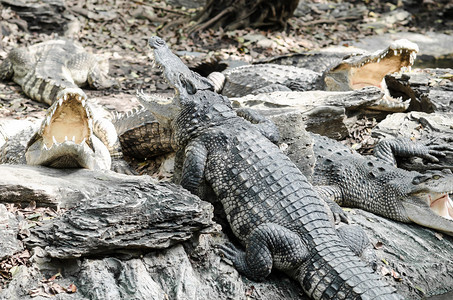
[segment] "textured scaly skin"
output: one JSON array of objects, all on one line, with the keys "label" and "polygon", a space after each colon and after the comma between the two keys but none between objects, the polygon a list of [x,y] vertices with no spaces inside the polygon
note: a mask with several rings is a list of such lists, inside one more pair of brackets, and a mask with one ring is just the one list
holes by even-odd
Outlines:
[{"label": "textured scaly skin", "polygon": [[174,151],[173,139],[172,137],[171,128],[168,128],[159,123],[149,111],[142,106],[125,113],[117,114],[113,117],[112,122],[117,132],[122,151],[125,156],[132,157],[139,159],[147,159],[156,156],[169,153]]},{"label": "textured scaly skin", "polygon": [[[306,293],[314,299],[401,299],[394,289],[380,279],[364,262],[360,260],[340,238],[329,219],[325,203],[321,200],[296,166],[267,138],[252,124],[234,112],[228,99],[208,89],[197,89],[200,76],[183,70],[179,59],[171,53],[162,39],[153,36],[150,41],[157,63],[163,67],[166,78],[178,93],[171,104],[172,108],[179,106],[180,110],[171,123],[178,148],[185,149],[185,155],[181,185],[197,194],[202,183],[210,185],[223,205],[229,223],[234,233],[246,248],[246,253],[231,247],[224,247],[223,252],[229,257],[240,272],[253,279],[262,280],[275,268],[284,271],[300,282]],[[165,113],[165,104],[154,102],[146,97],[140,96],[141,103],[156,114]]]},{"label": "textured scaly skin", "polygon": [[417,156],[436,161],[436,156],[446,155],[439,150],[448,150],[453,151],[453,147],[445,146],[427,146],[399,139],[391,140],[385,140],[377,145],[374,152],[378,158],[370,157],[364,157],[336,141],[316,134],[312,134],[314,143],[313,150],[316,156],[316,162],[312,179],[314,185],[326,187],[323,192],[334,199],[339,205],[360,208],[387,218],[403,222],[412,222],[453,235],[453,207],[450,200],[446,196],[446,205],[451,207],[450,212],[446,208],[443,212],[445,216],[440,216],[431,210],[428,201],[453,192],[453,175],[442,172],[435,172],[423,174],[413,171],[408,171],[396,167],[394,155]]},{"label": "textured scaly skin", "polygon": [[80,45],[68,40],[52,40],[41,43],[25,48],[18,48],[11,51],[0,66],[0,79],[5,80],[12,80],[21,86],[25,94],[32,99],[51,105],[56,99],[57,95],[66,89],[75,89],[87,84],[95,88],[106,88],[111,86],[115,83],[107,78],[108,66],[106,63],[98,61],[92,54],[86,52]]}]

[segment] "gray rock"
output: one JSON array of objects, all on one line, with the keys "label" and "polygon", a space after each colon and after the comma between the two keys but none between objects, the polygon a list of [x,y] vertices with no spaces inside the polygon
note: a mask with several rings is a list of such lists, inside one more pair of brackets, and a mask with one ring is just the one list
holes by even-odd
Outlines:
[{"label": "gray rock", "polygon": [[[408,113],[397,113],[389,115],[372,130],[372,136],[380,139],[400,137],[409,138],[425,144],[440,145],[452,145],[453,139],[453,114],[448,114],[434,113],[430,114],[421,112],[410,112]],[[428,162],[418,158],[408,159],[399,161],[399,166],[410,170],[425,171],[428,169],[449,169],[453,171],[453,151],[445,151],[446,157],[440,157],[438,163]]]},{"label": "gray rock", "polygon": [[24,249],[23,248],[22,244],[17,238],[19,231],[19,222],[14,214],[8,212],[5,205],[0,204],[0,260],[12,255]]},{"label": "gray rock", "polygon": [[244,97],[231,99],[234,107],[247,107],[252,108],[269,117],[290,112],[298,112],[303,114],[303,119],[306,125],[306,130],[337,139],[342,139],[348,135],[348,128],[346,124],[346,115],[352,112],[360,111],[366,109],[374,109],[380,103],[383,98],[383,93],[377,88],[373,87],[369,87],[360,90],[341,92],[315,91],[301,92],[278,92],[266,93],[255,95],[249,95]]},{"label": "gray rock", "polygon": [[27,22],[27,29],[31,31],[35,31],[51,33],[60,30],[61,34],[64,26],[68,21],[65,13],[66,11],[65,0],[32,0],[22,1],[2,0],[0,1],[5,7],[9,7],[18,14],[19,17]]},{"label": "gray rock", "polygon": [[396,287],[401,294],[407,299],[425,299],[425,297],[442,294],[453,291],[453,262],[451,258],[453,246],[453,237],[445,236],[427,228],[421,227],[415,224],[406,224],[386,219],[358,209],[353,209],[349,215],[352,221],[364,228],[369,237],[372,244],[377,248],[376,253],[379,259],[377,271],[389,282]]}]

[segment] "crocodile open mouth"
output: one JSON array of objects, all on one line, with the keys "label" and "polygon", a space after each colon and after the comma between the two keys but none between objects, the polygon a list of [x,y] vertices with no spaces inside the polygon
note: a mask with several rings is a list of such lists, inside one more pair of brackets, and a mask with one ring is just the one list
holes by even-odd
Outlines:
[{"label": "crocodile open mouth", "polygon": [[329,76],[336,76],[333,74],[346,72],[349,83],[349,87],[352,89],[359,89],[368,86],[375,86],[381,88],[386,87],[382,85],[385,75],[412,69],[410,68],[414,63],[418,49],[417,45],[407,40],[396,40],[385,49],[366,56],[353,56],[347,59],[332,70],[330,72]]},{"label": "crocodile open mouth", "polygon": [[438,215],[447,219],[453,220],[453,202],[448,193],[441,193],[443,194],[429,195],[428,196],[428,202],[431,209],[434,212]]},{"label": "crocodile open mouth", "polygon": [[350,85],[352,89],[359,89],[366,86],[376,86],[382,88],[382,82],[384,79],[385,75],[408,70],[409,72],[414,63],[418,49],[419,48],[399,45],[398,43],[394,43],[382,52],[372,55],[362,62],[356,67],[351,67]]},{"label": "crocodile open mouth", "polygon": [[92,150],[93,148],[91,138],[93,130],[93,123],[91,111],[87,105],[86,107],[86,96],[78,93],[67,92],[56,100],[46,117],[41,129],[43,141],[42,149],[47,150],[64,143],[73,143],[79,145],[83,145],[85,142]]}]

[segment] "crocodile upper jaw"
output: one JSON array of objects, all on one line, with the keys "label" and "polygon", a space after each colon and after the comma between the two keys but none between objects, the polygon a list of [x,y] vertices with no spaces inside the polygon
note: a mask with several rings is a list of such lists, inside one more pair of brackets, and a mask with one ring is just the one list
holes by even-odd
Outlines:
[{"label": "crocodile upper jaw", "polygon": [[370,55],[362,56],[353,56],[347,59],[328,72],[325,78],[327,90],[350,90],[359,89],[368,86],[374,86],[382,88],[381,84],[384,79],[385,75],[410,69],[414,62],[418,51],[418,46],[407,40],[397,40],[384,50],[378,51]]}]

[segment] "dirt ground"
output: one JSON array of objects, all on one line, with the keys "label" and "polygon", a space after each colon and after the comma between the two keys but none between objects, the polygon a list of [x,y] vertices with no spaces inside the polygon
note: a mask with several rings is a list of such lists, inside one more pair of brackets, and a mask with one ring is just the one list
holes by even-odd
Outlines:
[{"label": "dirt ground", "polygon": [[[156,35],[163,37],[174,51],[181,55],[191,67],[203,62],[216,62],[223,59],[237,59],[251,61],[289,53],[293,53],[335,45],[347,45],[346,41],[357,40],[365,36],[376,35],[388,32],[403,31],[422,33],[433,30],[446,33],[453,33],[453,18],[449,18],[453,13],[453,1],[326,1],[318,0],[304,1],[289,21],[286,29],[279,31],[267,31],[252,29],[235,30],[230,32],[208,30],[191,36],[186,35],[188,31],[194,24],[189,20],[197,10],[168,6],[165,1],[96,0],[83,1],[79,0],[72,1],[66,0],[65,10],[58,17],[68,23],[59,27],[44,28],[22,19],[10,4],[15,1],[0,1],[0,60],[4,59],[9,51],[15,47],[26,46],[46,40],[63,36],[76,39],[85,47],[91,51],[102,55],[110,60],[110,75],[120,83],[120,87],[102,91],[89,90],[87,93],[90,98],[101,103],[111,110],[125,111],[137,104],[134,96],[136,89],[143,89],[150,92],[167,90],[167,86],[149,63],[146,41],[149,36]],[[0,82],[0,118],[13,118],[18,119],[42,116],[46,106],[28,99],[16,84]]]}]

